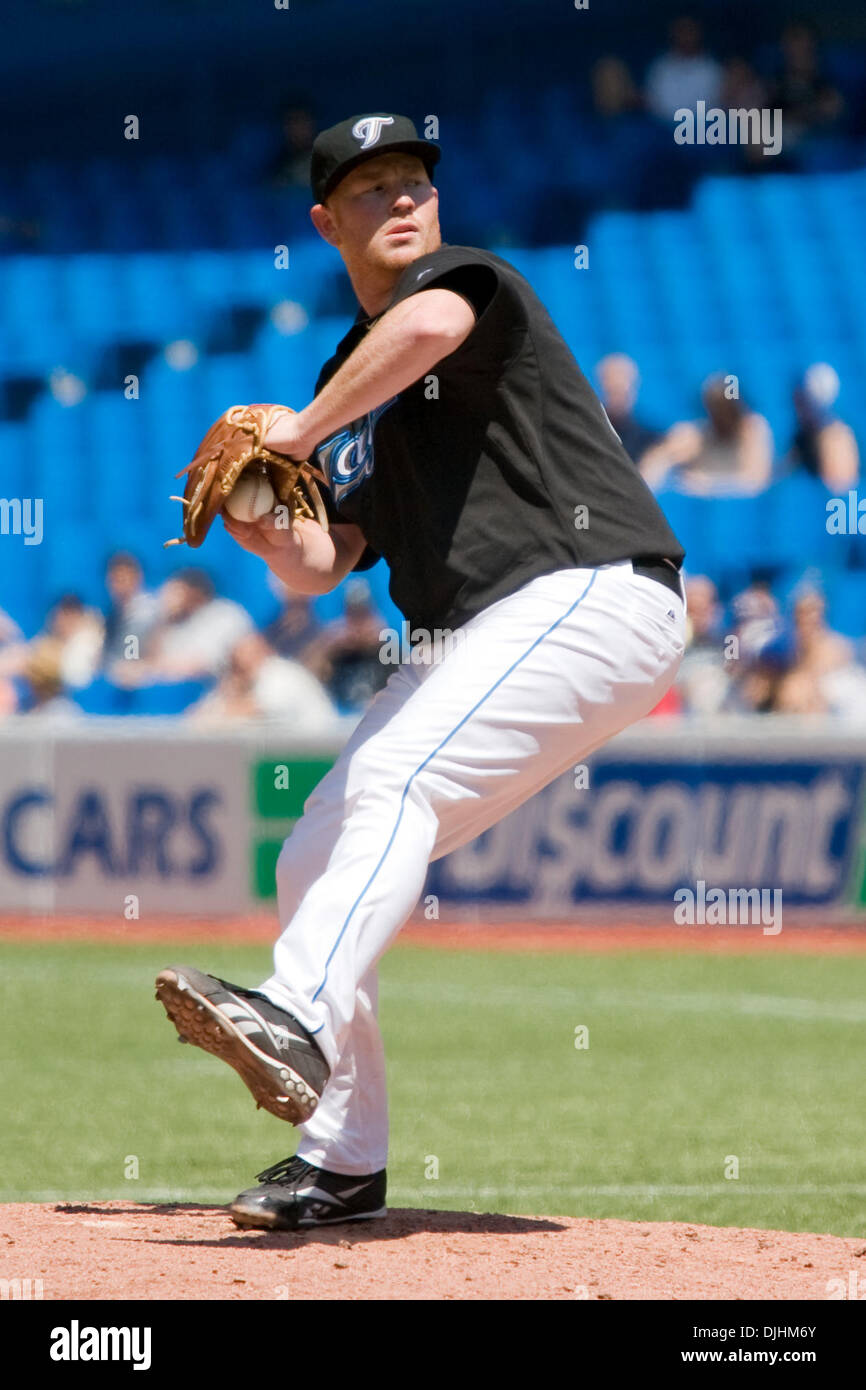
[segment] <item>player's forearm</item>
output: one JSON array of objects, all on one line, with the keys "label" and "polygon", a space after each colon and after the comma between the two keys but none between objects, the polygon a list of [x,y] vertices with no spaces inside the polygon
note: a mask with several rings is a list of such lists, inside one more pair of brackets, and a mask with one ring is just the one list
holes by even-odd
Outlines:
[{"label": "player's forearm", "polygon": [[402,391],[428,372],[453,346],[447,337],[431,331],[415,316],[406,314],[397,325],[376,324],[347,361],[309,406],[302,411],[299,423],[302,432],[317,443],[346,424],[363,416]]},{"label": "player's forearm", "polygon": [[268,446],[280,452],[281,439],[294,457],[307,457],[321,440],[387,401],[427,374],[441,359],[457,349],[474,325],[474,314],[466,302],[450,291],[433,289],[396,306],[378,321],[314,400],[296,416],[276,426],[267,436]]},{"label": "player's forearm", "polygon": [[290,530],[278,528],[276,515],[272,513],[253,523],[243,523],[224,516],[225,527],[241,546],[265,561],[270,571],[294,592],[311,595],[329,592],[339,584],[356,562],[364,548],[363,536],[355,526],[335,526],[326,532],[315,520],[297,519]]},{"label": "player's forearm", "polygon": [[348,543],[343,534],[345,528],[335,527],[325,533],[316,522],[297,521],[292,530],[293,545],[273,549],[273,555],[266,556],[266,562],[273,573],[295,592],[310,595],[328,593],[337,586],[351,569],[358,557],[356,547]]}]

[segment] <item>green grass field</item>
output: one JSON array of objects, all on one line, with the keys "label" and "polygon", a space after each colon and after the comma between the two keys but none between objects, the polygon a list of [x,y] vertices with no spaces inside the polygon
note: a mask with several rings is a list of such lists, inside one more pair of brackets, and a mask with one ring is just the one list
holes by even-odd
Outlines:
[{"label": "green grass field", "polygon": [[[738,1225],[866,1236],[866,1119],[862,1102],[866,1035],[866,956],[636,954],[489,954],[396,948],[382,964],[381,1013],[389,1060],[392,1135],[389,1199],[391,1205]],[[252,985],[270,971],[266,949],[2,943],[0,950],[0,1199],[6,1202],[75,1199],[224,1202],[252,1180],[257,1170],[294,1150],[295,1132],[255,1107],[239,1079],[223,1063],[180,1044],[153,995],[152,979],[162,964],[181,959]],[[589,1048],[575,1048],[575,1028],[589,1028]],[[739,1159],[739,1178],[725,1178],[730,1155]]]}]

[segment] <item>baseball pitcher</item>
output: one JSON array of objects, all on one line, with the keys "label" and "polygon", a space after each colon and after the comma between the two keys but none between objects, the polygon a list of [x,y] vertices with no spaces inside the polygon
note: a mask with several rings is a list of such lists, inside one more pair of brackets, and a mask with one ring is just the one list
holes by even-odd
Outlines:
[{"label": "baseball pitcher", "polygon": [[[246,430],[246,452],[290,469],[284,497],[305,477],[317,491],[315,506],[298,505],[291,526],[280,525],[279,508],[249,522],[222,515],[229,533],[293,590],[318,595],[385,557],[392,595],[414,633],[412,659],[397,665],[313,795],[279,855],[277,870],[279,929],[272,976],[251,990],[181,965],[160,972],[157,995],[183,1038],[222,1058],[240,1074],[259,1106],[301,1128],[297,1154],[267,1169],[228,1208],[237,1225],[293,1230],[385,1214],[388,1129],[384,1054],[377,1021],[377,964],[420,899],[429,862],[466,844],[658,703],[675,677],[684,647],[683,551],[549,315],[525,279],[503,260],[483,250],[442,243],[433,171],[441,152],[403,116],[377,112],[348,119],[318,135],[312,156],[313,226],[341,255],[359,303],[357,318],[319,376],[315,397],[305,408],[237,407],[232,430]],[[187,488],[186,539],[200,544],[193,517],[213,519],[226,497],[202,498],[225,471],[219,445],[196,459]]]}]

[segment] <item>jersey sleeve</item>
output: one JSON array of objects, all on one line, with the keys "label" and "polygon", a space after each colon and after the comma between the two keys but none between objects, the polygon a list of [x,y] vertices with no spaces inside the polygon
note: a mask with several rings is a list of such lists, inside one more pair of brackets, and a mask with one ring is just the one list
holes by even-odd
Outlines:
[{"label": "jersey sleeve", "polygon": [[472,248],[446,246],[416,261],[406,268],[398,283],[390,307],[415,294],[431,288],[448,288],[462,295],[471,305],[479,321],[484,317],[500,289],[500,278],[495,267]]},{"label": "jersey sleeve", "polygon": [[497,290],[497,273],[488,265],[470,260],[439,269],[438,267],[418,281],[412,292],[433,288],[446,288],[460,294],[472,307],[478,320],[485,314]]},{"label": "jersey sleeve", "polygon": [[470,247],[445,246],[409,265],[401,276],[389,308],[406,299],[432,288],[445,288],[461,295],[472,306],[477,321],[466,340],[447,360],[451,366],[473,361],[494,372],[509,357],[515,346],[515,338],[520,338],[527,328],[525,313],[517,297],[513,295],[494,258]]}]

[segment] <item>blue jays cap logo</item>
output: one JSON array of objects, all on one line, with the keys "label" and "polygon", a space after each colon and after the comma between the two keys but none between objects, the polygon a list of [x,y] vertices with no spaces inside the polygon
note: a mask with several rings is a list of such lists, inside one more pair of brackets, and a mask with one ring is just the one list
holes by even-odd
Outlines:
[{"label": "blue jays cap logo", "polygon": [[394,118],[390,116],[367,116],[356,122],[352,129],[352,134],[357,140],[362,141],[361,149],[368,149],[377,143],[381,135],[383,127],[394,123]]},{"label": "blue jays cap logo", "polygon": [[419,138],[413,122],[408,117],[383,112],[352,116],[319,134],[313,144],[311,159],[311,190],[316,202],[324,202],[344,177],[365,160],[391,150],[418,157],[430,172],[440,158],[439,146],[430,140]]}]

